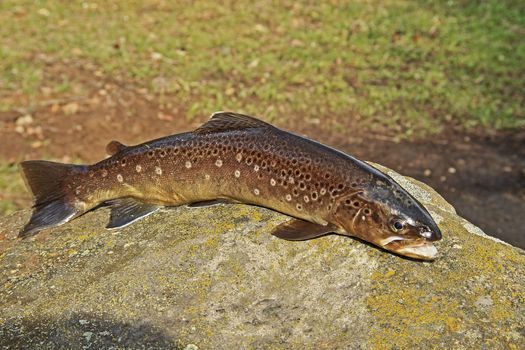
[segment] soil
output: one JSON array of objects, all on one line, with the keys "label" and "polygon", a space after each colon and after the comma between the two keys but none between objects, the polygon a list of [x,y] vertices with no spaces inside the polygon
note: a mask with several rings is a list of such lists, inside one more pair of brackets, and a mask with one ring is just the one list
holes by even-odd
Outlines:
[{"label": "soil", "polygon": [[[466,133],[452,129],[422,140],[397,142],[388,134],[374,134],[360,130],[350,118],[340,118],[338,131],[323,119],[315,124],[305,124],[299,116],[290,116],[282,127],[302,133],[361,158],[379,163],[429,184],[454,205],[459,214],[480,227],[487,233],[525,249],[525,231],[522,217],[525,213],[525,131],[482,133]],[[105,145],[112,140],[132,144],[167,135],[193,129],[207,118],[212,111],[203,111],[201,116],[191,121],[187,120],[183,101],[175,105],[176,97],[150,95],[147,90],[138,88],[132,82],[107,79],[86,67],[61,64],[46,67],[45,75],[51,86],[65,77],[75,82],[70,93],[54,94],[44,87],[29,107],[0,113],[0,161],[14,163],[27,159],[53,159],[64,162],[95,162],[105,157]],[[22,194],[14,201],[29,206],[30,199],[27,194]],[[11,100],[19,100],[20,105],[28,106],[29,99],[23,96],[11,96]]]}]

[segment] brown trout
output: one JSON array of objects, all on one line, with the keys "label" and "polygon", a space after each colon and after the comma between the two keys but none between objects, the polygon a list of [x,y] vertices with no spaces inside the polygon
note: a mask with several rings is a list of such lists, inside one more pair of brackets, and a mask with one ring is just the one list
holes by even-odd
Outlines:
[{"label": "brown trout", "polygon": [[400,255],[427,260],[435,259],[437,251],[432,242],[441,239],[441,232],[425,208],[390,177],[364,162],[344,153],[309,139],[284,131],[253,117],[229,112],[219,112],[212,115],[210,120],[194,131],[165,137],[134,146],[127,146],[115,141],[108,144],[107,151],[112,156],[93,165],[75,165],[36,160],[21,162],[21,168],[26,182],[34,197],[34,209],[30,220],[20,233],[22,237],[65,223],[101,205],[111,206],[111,214],[107,228],[114,229],[126,226],[164,207],[170,207],[188,204],[197,206],[214,204],[219,201],[250,204],[268,208],[294,217],[273,230],[272,235],[289,240],[304,240],[332,233],[356,237]]}]

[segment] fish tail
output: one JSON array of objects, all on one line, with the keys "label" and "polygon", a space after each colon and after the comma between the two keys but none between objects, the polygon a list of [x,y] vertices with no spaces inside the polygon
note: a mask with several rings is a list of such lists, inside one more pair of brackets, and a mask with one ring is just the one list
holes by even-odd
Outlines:
[{"label": "fish tail", "polygon": [[28,188],[34,197],[33,212],[29,221],[19,233],[19,237],[26,237],[39,231],[48,228],[60,225],[83,213],[83,210],[75,206],[76,198],[71,189],[67,186],[72,176],[85,172],[88,166],[82,165],[65,164],[46,161],[37,160],[35,161],[25,161],[20,164],[20,170]]}]

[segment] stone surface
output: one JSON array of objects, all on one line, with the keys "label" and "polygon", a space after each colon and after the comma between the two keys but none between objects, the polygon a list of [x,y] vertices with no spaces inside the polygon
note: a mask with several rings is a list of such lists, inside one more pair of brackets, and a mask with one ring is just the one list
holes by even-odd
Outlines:
[{"label": "stone surface", "polygon": [[420,262],[398,257],[356,240],[334,235],[304,242],[287,242],[269,235],[272,227],[286,220],[286,216],[265,209],[241,205],[224,205],[197,209],[179,208],[155,214],[122,230],[108,231],[103,228],[108,217],[108,210],[97,210],[67,224],[23,241],[14,238],[30,214],[27,210],[0,219],[0,348],[91,348],[247,349],[525,349],[525,252],[487,236],[473,225],[456,215],[454,209],[428,186],[385,170],[427,206],[442,228],[444,240],[436,244],[441,254],[434,263]]}]

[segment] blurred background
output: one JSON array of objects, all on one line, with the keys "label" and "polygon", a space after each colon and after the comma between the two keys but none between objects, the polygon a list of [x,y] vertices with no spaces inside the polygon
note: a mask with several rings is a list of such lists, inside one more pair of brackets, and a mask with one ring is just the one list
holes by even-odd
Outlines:
[{"label": "blurred background", "polygon": [[192,129],[218,110],[231,110],[256,115],[279,126],[309,136],[366,160],[380,163],[431,185],[456,207],[458,213],[482,228],[485,232],[525,249],[525,1],[519,1],[292,1],[131,1],[110,3],[105,1],[4,1],[0,5],[0,216],[30,205],[31,200],[17,171],[17,163],[25,159],[45,159],[66,162],[95,162],[105,157],[105,144],[114,139],[131,144]]}]

